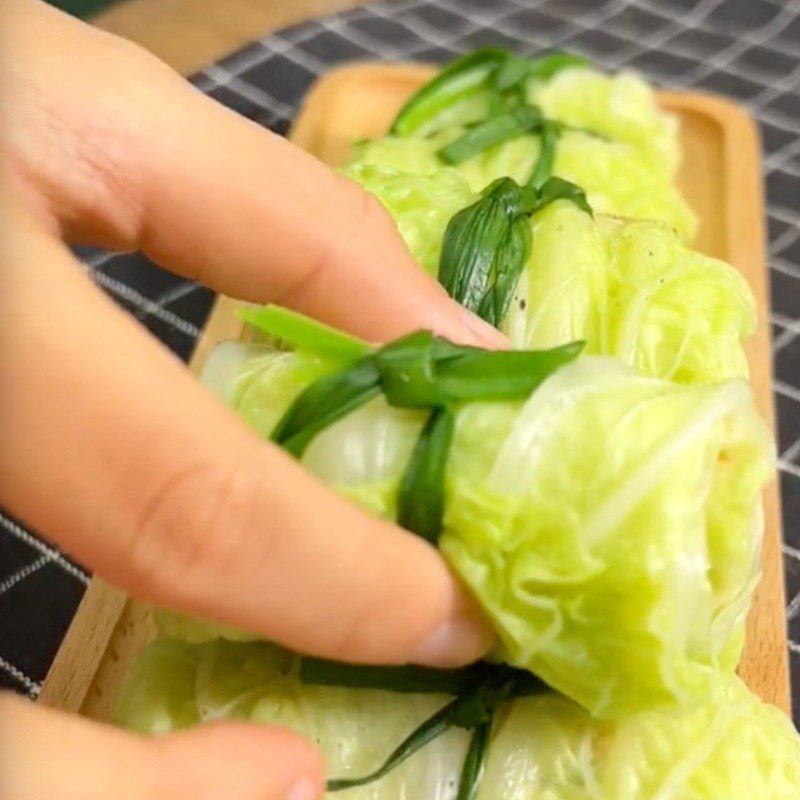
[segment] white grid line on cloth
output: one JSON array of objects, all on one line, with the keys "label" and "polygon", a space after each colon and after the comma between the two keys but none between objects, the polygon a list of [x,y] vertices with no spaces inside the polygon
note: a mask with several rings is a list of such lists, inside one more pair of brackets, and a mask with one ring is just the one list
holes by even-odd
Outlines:
[{"label": "white grid line on cloth", "polygon": [[[747,41],[753,45],[762,46],[758,41],[752,39],[746,30],[734,31],[716,22],[713,26],[704,24],[701,20],[686,29],[694,28],[711,34],[724,35]],[[666,20],[670,20],[669,13],[653,0],[636,0],[637,5]],[[800,49],[795,49],[777,42],[770,42],[766,48],[780,54],[794,58],[800,58]]]},{"label": "white grid line on cloth", "polygon": [[797,122],[787,115],[773,109],[762,108],[764,109],[754,109],[759,120],[767,123],[782,130],[793,134],[797,134]]},{"label": "white grid line on cloth", "polygon": [[792,461],[794,457],[800,450],[800,437],[795,442],[785,449],[780,456],[780,460],[788,463]]},{"label": "white grid line on cloth", "polygon": [[780,379],[776,378],[773,381],[773,387],[775,391],[784,396],[797,401],[800,402],[800,389],[792,386]]},{"label": "white grid line on cloth", "polygon": [[777,271],[795,278],[800,279],[800,265],[797,265],[779,256],[773,256],[771,259],[771,268]]},{"label": "white grid line on cloth", "polygon": [[201,288],[200,284],[188,281],[167,289],[155,297],[152,301],[155,305],[162,308],[184,298],[195,291]]},{"label": "white grid line on cloth", "polygon": [[794,547],[783,542],[782,546],[782,550],[784,554],[799,562],[800,562],[800,549]]},{"label": "white grid line on cloth", "polygon": [[787,159],[796,155],[800,154],[800,137],[791,141],[772,154],[765,157],[764,162],[767,166],[779,165]]},{"label": "white grid line on cloth", "polygon": [[800,237],[800,224],[793,223],[785,232],[776,237],[774,241],[770,243],[769,249],[770,253],[776,253],[791,244]]},{"label": "white grid line on cloth", "polygon": [[42,555],[33,562],[21,568],[0,582],[0,596],[4,594],[25,578],[33,574],[47,564],[52,562],[52,558],[48,555]]},{"label": "white grid line on cloth", "polygon": [[772,166],[765,171],[765,174],[771,174],[775,172],[781,172],[793,176],[800,177],[800,168],[789,164],[783,164],[776,166]]},{"label": "white grid line on cloth", "polygon": [[30,534],[19,525],[0,513],[0,524],[13,536],[48,558],[84,585],[89,585],[89,577],[85,572],[68,561],[55,549],[45,544]]},{"label": "white grid line on cloth", "polygon": [[792,329],[788,329],[783,331],[781,335],[774,340],[773,347],[773,355],[775,356],[800,336],[800,333]]},{"label": "white grid line on cloth", "polygon": [[776,355],[792,342],[800,335],[800,331],[792,328],[787,328],[777,337],[775,339],[773,343],[773,355]]},{"label": "white grid line on cloth", "polygon": [[193,339],[199,338],[201,332],[198,327],[172,312],[157,305],[152,301],[128,285],[111,277],[100,271],[92,272],[92,277],[96,282],[121,298],[130,302],[150,315],[164,322]]},{"label": "white grid line on cloth", "polygon": [[216,64],[206,68],[205,73],[215,80],[216,86],[221,87],[223,86],[235,92],[247,100],[279,117],[289,117],[294,111],[293,107],[287,104],[260,88],[248,83]]},{"label": "white grid line on cloth", "polygon": [[786,606],[786,615],[787,621],[792,621],[800,611],[800,592],[798,592]]},{"label": "white grid line on cloth", "polygon": [[157,318],[193,339],[197,339],[201,332],[198,327],[146,297],[128,285],[102,272],[99,268],[118,256],[122,256],[126,254],[121,252],[103,252],[92,256],[83,261],[87,273],[93,281],[136,306],[142,313],[143,317],[151,316]]},{"label": "white grid line on cloth", "polygon": [[[722,69],[728,71],[732,61],[743,54],[754,46],[762,46],[771,38],[784,31],[793,20],[795,16],[794,12],[788,5],[779,10],[778,14],[766,25],[759,29],[753,38],[736,37],[732,43],[720,52],[712,54],[702,62],[698,66],[688,78],[689,85],[693,85],[710,75],[715,69]],[[765,91],[772,88],[773,84],[755,80],[755,76],[748,75],[747,77],[765,86]],[[737,74],[734,69],[732,74]]]},{"label": "white grid line on cloth", "polygon": [[[396,48],[387,43],[376,39],[364,31],[352,29],[349,25],[349,19],[342,19],[334,17],[320,20],[320,24],[337,35],[366,50],[375,56],[393,59],[412,57],[435,42],[428,39],[410,47],[400,47]],[[457,39],[471,34],[481,28],[465,27],[457,32],[442,36],[435,44],[439,46],[451,47]],[[423,36],[403,20],[391,17],[392,21],[400,24],[421,38]],[[380,17],[376,12],[373,16]]]},{"label": "white grid line on cloth", "polygon": [[797,338],[800,334],[800,320],[783,315],[777,312],[771,312],[771,322],[779,327],[783,328],[782,332],[773,340],[773,357],[777,355],[780,351]]},{"label": "white grid line on cloth", "polygon": [[[622,67],[635,58],[648,52],[654,52],[665,42],[684,32],[687,28],[687,24],[692,27],[719,5],[722,0],[702,0],[682,17],[682,21],[670,21],[663,27],[645,40],[642,36],[624,26],[618,25],[614,27],[613,34],[619,38],[629,42],[630,46],[625,50],[607,59],[608,63],[616,68]],[[627,2],[624,7],[633,7],[631,3]]]},{"label": "white grid line on cloth", "polygon": [[[329,68],[330,66],[297,45],[301,44],[319,34],[319,29],[313,26],[308,29],[303,36],[292,40],[276,35],[269,40],[269,45],[263,42],[258,43],[264,50],[267,56],[260,62],[256,62],[255,66],[274,55],[285,57],[297,65],[317,76]],[[277,43],[282,46],[276,47]]]},{"label": "white grid line on cloth", "polygon": [[785,223],[792,225],[800,225],[800,212],[798,212],[793,209],[786,209],[782,207],[768,208],[768,214]]},{"label": "white grid line on cloth", "polygon": [[[749,101],[749,105],[759,110],[777,97],[782,94],[788,94],[797,95],[797,87],[800,80],[800,65],[786,75],[777,80],[767,83],[766,88]],[[749,73],[746,77],[759,83],[763,82],[756,79],[757,73]]]},{"label": "white grid line on cloth", "polygon": [[116,256],[126,254],[131,251],[116,252],[118,251],[104,251],[93,255],[83,261],[83,263],[89,273],[91,274]]},{"label": "white grid line on cloth", "polygon": [[[342,38],[378,57],[387,58],[412,57],[417,53],[427,48],[431,42],[427,40],[413,46],[404,48],[395,48],[370,36],[368,33],[350,28],[347,21],[336,18],[325,20],[320,20],[320,24]],[[469,35],[472,31],[465,28],[452,36],[451,43],[461,36]],[[413,28],[402,20],[392,17],[393,21],[405,26],[410,31],[419,35]],[[442,39],[450,38],[445,35]]]},{"label": "white grid line on cloth", "polygon": [[43,685],[33,680],[22,671],[0,655],[0,669],[15,680],[27,690],[28,696],[32,699],[36,699],[40,693]]},{"label": "white grid line on cloth", "polygon": [[800,644],[797,643],[790,639],[788,642],[788,646],[790,651],[796,654],[800,654]]},{"label": "white grid line on cloth", "polygon": [[507,17],[517,13],[518,9],[509,7],[491,14],[479,17],[461,8],[454,8],[442,0],[438,0],[433,4],[458,15],[469,24],[458,30],[444,33],[416,16],[400,19],[391,14],[382,14],[380,10],[372,9],[376,16],[387,18],[401,25],[426,43],[419,47],[415,46],[406,51],[410,56],[426,48],[430,45],[458,52],[457,41],[489,27],[501,29],[500,23]]},{"label": "white grid line on cloth", "polygon": [[800,467],[790,462],[783,461],[782,459],[778,459],[777,464],[780,471],[790,474],[796,477],[800,478]]},{"label": "white grid line on cloth", "polygon": [[771,321],[780,327],[800,333],[800,320],[792,317],[789,317],[779,312],[773,312],[771,316],[772,317]]},{"label": "white grid line on cloth", "polygon": [[[274,56],[284,57],[316,75],[329,68],[323,62],[311,61],[308,56],[298,45],[318,35],[319,31],[310,25],[303,35],[291,40],[278,33],[273,34],[267,39],[253,42],[254,50],[252,54],[238,62],[232,67],[223,68],[218,65],[210,65],[199,73],[198,88],[207,92],[214,89],[228,86],[227,81],[232,77],[238,77],[245,72],[262,64]],[[289,117],[296,111],[296,106],[285,104],[274,97],[274,102],[286,107]]]},{"label": "white grid line on cloth", "polygon": [[[650,52],[658,52],[661,46],[668,43],[672,45],[673,41],[688,30],[696,29],[699,23],[724,0],[711,0],[707,10],[704,3],[699,3],[679,20],[673,20],[644,41],[640,33],[620,23],[615,24],[611,32],[615,37],[631,43],[631,47],[613,56],[605,56],[603,60],[613,68],[620,68],[638,56]],[[719,54],[700,53],[685,46],[672,47],[676,53],[700,63],[687,76],[679,77],[677,82],[686,85],[692,85],[702,78],[693,78],[693,73],[710,65],[709,73],[715,68],[737,76],[741,75],[730,62],[735,58],[755,46],[763,47],[770,36],[774,36],[776,31],[766,28],[764,34],[756,40],[744,42],[739,38]],[[757,97],[766,92],[775,92],[765,99],[765,103],[781,92],[792,88],[795,70],[777,82],[769,75],[755,70],[742,77],[762,85],[765,89]],[[784,14],[779,15],[777,31],[784,29],[794,16],[789,10],[783,9],[789,19],[783,20]],[[578,20],[569,19],[569,24],[577,24],[585,30],[592,30]],[[626,7],[635,8],[639,0],[628,1]],[[732,51],[729,57],[719,60],[728,50]],[[555,13],[549,9],[545,13],[551,16]],[[575,34],[569,33],[561,40]],[[566,19],[558,15],[559,20]]]},{"label": "white grid line on cloth", "polygon": [[[568,29],[570,25],[576,26],[582,31],[595,30],[597,26],[611,19],[619,14],[631,5],[631,0],[610,0],[600,10],[571,17],[567,20],[549,8],[541,13],[556,19],[568,22],[567,32],[559,36],[549,37],[547,41],[558,44],[575,35],[576,31]],[[531,6],[519,0],[510,0],[520,10],[526,10]],[[499,28],[504,34],[519,39],[519,34],[505,29]],[[622,36],[617,36],[628,41],[633,45],[638,43],[635,39]],[[602,59],[610,65],[614,64],[614,59],[609,57]]]}]

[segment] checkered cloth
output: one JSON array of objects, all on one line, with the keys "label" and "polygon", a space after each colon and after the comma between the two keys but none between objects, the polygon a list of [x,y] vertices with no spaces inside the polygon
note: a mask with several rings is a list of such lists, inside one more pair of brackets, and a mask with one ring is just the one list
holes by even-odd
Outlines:
[{"label": "checkered cloth", "polygon": [[[787,607],[794,677],[794,707],[800,721],[800,212],[800,4],[790,0],[404,0],[384,0],[272,34],[199,73],[192,79],[196,86],[247,117],[284,133],[310,83],[335,64],[349,59],[444,60],[477,46],[495,42],[528,54],[546,48],[566,49],[587,55],[606,68],[634,67],[655,83],[724,93],[744,102],[759,119],[764,140],[773,303],[772,322],[776,376],[774,385],[779,419],[780,470],[786,543],[784,549],[789,602]],[[86,572],[12,519],[0,516],[0,682],[35,697],[88,580]],[[181,357],[188,359],[213,298],[207,289],[159,270],[140,255],[81,250],[89,272],[106,291]]]}]

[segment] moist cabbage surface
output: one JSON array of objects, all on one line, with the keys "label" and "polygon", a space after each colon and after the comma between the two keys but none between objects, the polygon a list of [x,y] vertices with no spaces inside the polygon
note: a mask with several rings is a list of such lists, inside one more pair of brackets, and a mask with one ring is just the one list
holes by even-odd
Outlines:
[{"label": "moist cabbage surface", "polygon": [[[795,800],[800,794],[800,740],[786,717],[756,698],[733,677],[721,687],[719,703],[684,714],[644,713],[615,722],[596,721],[574,703],[552,692],[516,701],[498,711],[478,800]],[[447,702],[447,696],[399,694],[381,691],[303,685],[296,677],[296,658],[272,645],[217,642],[194,646],[162,638],[142,653],[129,674],[116,704],[116,720],[136,731],[161,734],[199,723],[231,718],[287,726],[310,738],[322,750],[331,777],[357,776],[371,771],[413,728]],[[463,731],[453,730],[431,743],[378,782],[332,795],[346,800],[453,800],[468,739]]]},{"label": "moist cabbage surface", "polygon": [[[583,357],[549,377],[526,402],[466,403],[457,410],[454,442],[448,467],[442,552],[480,602],[499,636],[495,656],[536,674],[598,716],[614,718],[646,708],[695,706],[714,696],[722,676],[732,674],[741,650],[744,620],[758,572],[761,523],[759,494],[771,466],[771,439],[755,412],[746,382],[738,379],[712,385],[685,386],[639,375],[614,359]],[[424,421],[424,412],[392,409],[379,397],[320,433],[304,453],[303,463],[330,486],[380,517],[394,519],[399,480]],[[227,344],[216,351],[206,371],[205,381],[265,438],[299,391],[314,377],[332,368],[321,360],[274,350],[269,346]],[[172,618],[168,632],[197,642],[197,627],[184,634]]]},{"label": "moist cabbage surface", "polygon": [[586,341],[585,353],[611,355],[642,373],[682,383],[707,383],[749,374],[744,344],[756,327],[755,303],[747,282],[734,267],[689,248],[662,223],[597,215],[593,218],[566,201],[549,206],[532,218],[532,250],[503,324],[513,346],[525,349],[551,347],[580,339]]},{"label": "moist cabbage surface", "polygon": [[[582,187],[596,212],[660,220],[689,242],[696,233],[696,219],[674,184],[680,157],[677,120],[658,108],[653,89],[631,72],[610,76],[591,69],[567,69],[548,81],[530,84],[528,100],[539,105],[547,117],[593,132],[566,130],[558,139],[553,173]],[[390,135],[356,144],[344,172],[374,193],[394,215],[402,231],[411,208],[399,200],[404,194],[423,194],[413,211],[436,206],[438,191],[426,202],[424,194],[430,178],[443,171],[460,175],[471,192],[477,193],[498,177],[508,176],[523,184],[529,176],[540,153],[539,136],[527,135],[496,145],[454,167],[445,167],[435,152],[458,137],[464,131],[463,123],[484,116],[485,109],[480,98],[470,101],[467,108],[456,109],[434,132],[422,131],[419,135],[401,136]],[[364,167],[377,167],[396,176],[394,181],[377,180]]]}]

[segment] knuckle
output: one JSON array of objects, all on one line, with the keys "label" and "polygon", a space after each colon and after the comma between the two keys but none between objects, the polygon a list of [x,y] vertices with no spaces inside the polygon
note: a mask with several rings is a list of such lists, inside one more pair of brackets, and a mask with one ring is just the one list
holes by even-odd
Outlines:
[{"label": "knuckle", "polygon": [[135,515],[129,547],[128,567],[132,582],[154,602],[171,602],[190,601],[192,594],[216,579],[234,574],[241,565],[242,549],[255,522],[258,503],[258,483],[250,473],[237,467],[227,467],[212,463],[202,462],[185,465],[158,479]]},{"label": "knuckle", "polygon": [[335,177],[338,190],[342,197],[345,204],[351,211],[349,216],[350,222],[350,228],[347,232],[350,236],[354,236],[376,230],[385,229],[395,229],[395,222],[377,197],[349,178],[336,172]]}]

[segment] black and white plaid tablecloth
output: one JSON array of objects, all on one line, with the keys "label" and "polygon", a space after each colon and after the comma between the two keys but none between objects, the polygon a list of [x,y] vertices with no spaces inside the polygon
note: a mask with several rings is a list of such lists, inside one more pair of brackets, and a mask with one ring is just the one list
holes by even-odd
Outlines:
[{"label": "black and white plaid tablecloth", "polygon": [[[771,319],[776,376],[774,385],[779,421],[779,443],[790,639],[796,720],[800,722],[800,3],[790,0],[403,0],[384,0],[326,18],[312,21],[269,35],[203,71],[192,79],[199,88],[240,113],[283,133],[311,82],[335,64],[350,59],[442,60],[479,45],[496,42],[526,53],[555,47],[583,53],[608,69],[633,67],[658,84],[724,93],[744,102],[759,120],[764,141],[773,306]],[[9,517],[0,515],[0,683],[35,697],[89,578],[85,571]],[[140,255],[81,251],[90,272],[103,288],[182,358],[188,358],[213,300],[209,290],[159,270]]]}]

